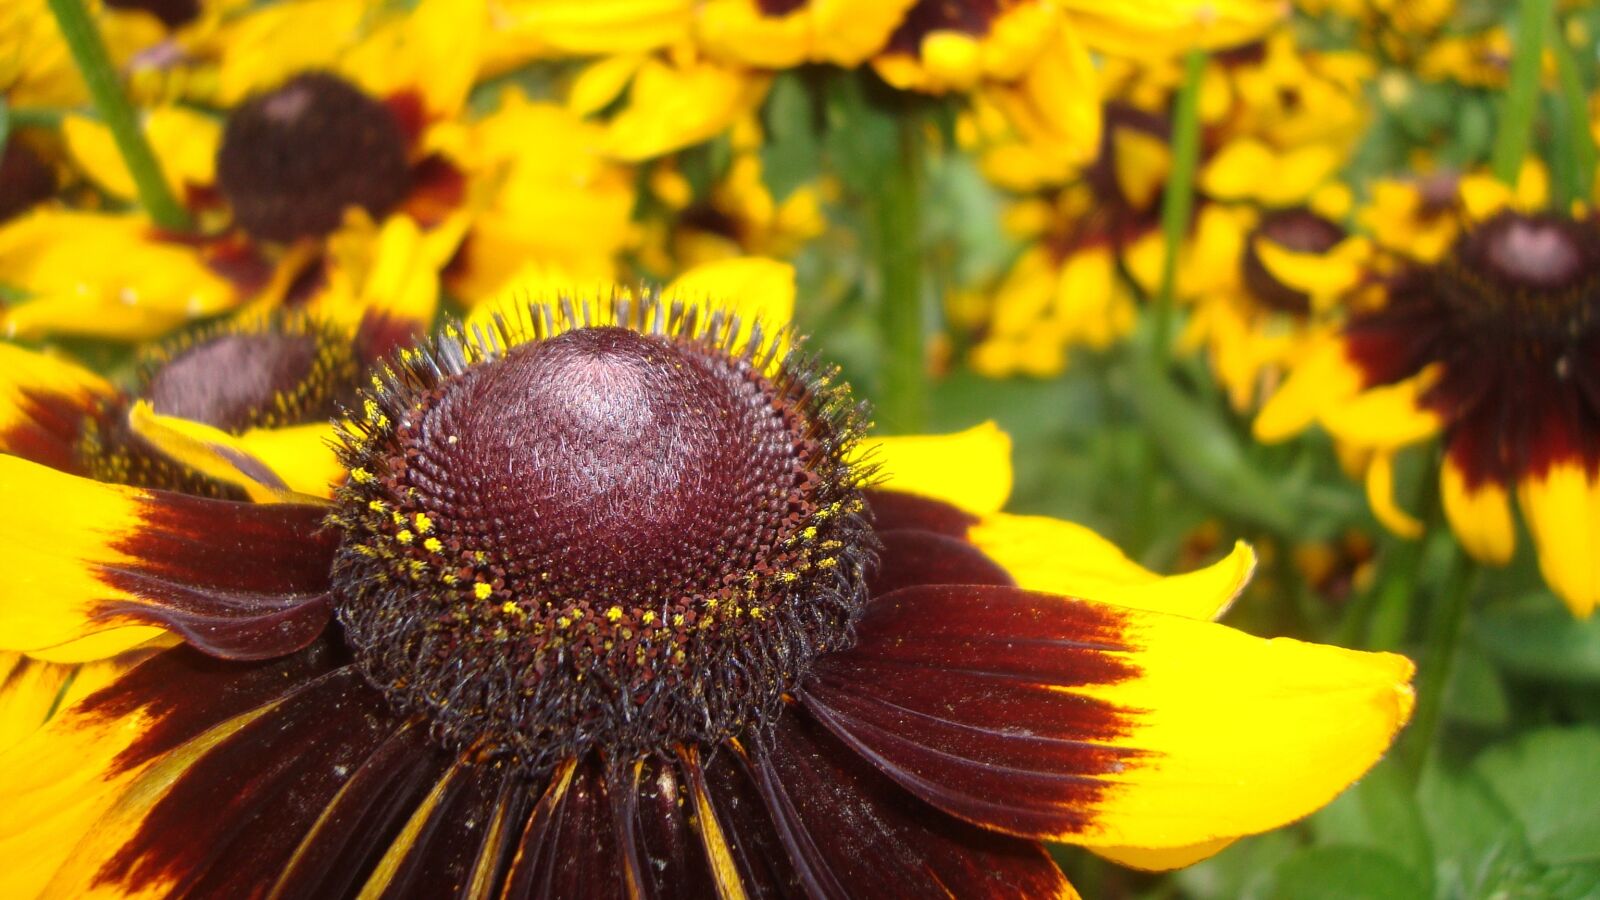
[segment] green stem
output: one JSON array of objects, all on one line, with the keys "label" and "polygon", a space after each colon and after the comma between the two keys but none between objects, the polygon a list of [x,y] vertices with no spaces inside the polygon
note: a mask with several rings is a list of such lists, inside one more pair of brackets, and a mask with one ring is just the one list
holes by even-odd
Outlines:
[{"label": "green stem", "polygon": [[1557,27],[1551,35],[1550,45],[1557,62],[1564,117],[1569,130],[1568,151],[1572,156],[1575,181],[1572,194],[1587,201],[1591,194],[1597,161],[1596,146],[1590,131],[1587,107],[1588,97],[1571,48]]},{"label": "green stem", "polygon": [[1531,133],[1538,101],[1545,30],[1552,20],[1554,0],[1521,0],[1517,36],[1507,89],[1503,97],[1498,125],[1499,129],[1492,156],[1493,173],[1503,183],[1514,186],[1531,142]]},{"label": "green stem", "polygon": [[1455,548],[1454,564],[1449,576],[1435,598],[1431,612],[1429,633],[1417,688],[1417,705],[1407,738],[1406,752],[1402,760],[1414,784],[1419,779],[1428,759],[1442,721],[1445,700],[1470,600],[1475,591],[1479,569],[1467,555]]},{"label": "green stem", "polygon": [[136,113],[121,88],[107,50],[82,0],[47,0],[98,110],[110,130],[137,189],[141,203],[156,224],[169,230],[182,230],[188,227],[188,217],[169,189],[155,156],[141,130]]},{"label": "green stem", "polygon": [[877,250],[880,284],[879,322],[883,345],[877,422],[889,433],[914,433],[923,429],[926,415],[926,399],[920,204],[922,184],[923,150],[920,118],[903,111],[898,124],[898,161],[884,175],[876,206]]},{"label": "green stem", "polygon": [[1165,249],[1155,312],[1155,344],[1157,351],[1165,356],[1169,348],[1179,254],[1193,212],[1195,178],[1199,154],[1199,94],[1206,58],[1202,51],[1192,50],[1185,58],[1184,79],[1176,98],[1172,131],[1172,168],[1162,201],[1161,222]]},{"label": "green stem", "polygon": [[65,110],[47,107],[10,107],[9,112],[9,117],[13,127],[25,127],[58,128],[67,114]]}]

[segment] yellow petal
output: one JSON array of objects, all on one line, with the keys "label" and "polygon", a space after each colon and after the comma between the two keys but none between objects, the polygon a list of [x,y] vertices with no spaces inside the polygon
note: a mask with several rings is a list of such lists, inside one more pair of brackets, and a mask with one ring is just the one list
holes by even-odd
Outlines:
[{"label": "yellow petal", "polygon": [[[305,502],[306,498],[295,493],[286,481],[263,461],[249,452],[238,438],[210,425],[156,413],[148,400],[134,402],[128,414],[128,423],[131,431],[171,459],[196,472],[241,489],[255,502]],[[326,484],[319,486],[318,494],[326,494]]]},{"label": "yellow petal", "polygon": [[1266,444],[1285,440],[1299,433],[1314,422],[1333,404],[1358,392],[1365,381],[1362,372],[1348,360],[1344,343],[1336,338],[1329,338],[1320,342],[1308,352],[1303,362],[1295,367],[1282,387],[1264,404],[1253,425],[1255,437]]},{"label": "yellow petal", "polygon": [[1213,856],[1234,843],[1233,838],[1224,838],[1183,847],[1158,849],[1127,847],[1094,847],[1092,852],[1123,866],[1143,871],[1161,872],[1182,868]]},{"label": "yellow petal", "polygon": [[0,452],[13,453],[48,464],[59,465],[68,460],[49,458],[51,450],[70,452],[64,443],[75,438],[81,418],[118,394],[112,386],[94,373],[66,360],[0,342]]},{"label": "yellow petal", "polygon": [[587,116],[599,112],[619,97],[647,58],[642,55],[621,54],[602,58],[584,68],[574,80],[568,96],[568,106],[580,116]]},{"label": "yellow petal", "polygon": [[1152,203],[1164,184],[1171,167],[1171,150],[1165,139],[1129,128],[1113,130],[1112,137],[1114,171],[1119,188],[1130,204],[1137,208],[1144,208]]},{"label": "yellow petal", "polygon": [[237,437],[234,444],[240,452],[260,461],[298,495],[325,498],[331,497],[334,489],[344,479],[346,472],[334,450],[335,427],[332,423],[318,422],[298,426],[252,429]]},{"label": "yellow petal", "polygon": [[1451,527],[1465,549],[1478,560],[1493,565],[1503,565],[1509,562],[1514,552],[1516,537],[1507,488],[1489,481],[1469,489],[1464,472],[1448,453],[1441,470],[1441,496],[1444,512]]},{"label": "yellow petal", "polygon": [[1402,656],[1358,652],[1286,639],[1263,640],[1219,625],[1151,613],[1130,614],[1126,659],[1138,671],[1120,684],[1067,688],[1075,694],[1104,700],[1127,712],[1128,732],[1111,743],[1143,752],[1126,760],[1122,770],[1105,776],[1106,790],[1090,811],[1090,831],[1066,839],[1096,847],[1183,848],[1280,827],[1325,805],[1377,761],[1411,713],[1414,697],[1409,682],[1415,667]]},{"label": "yellow petal", "polygon": [[1439,414],[1422,405],[1421,397],[1436,380],[1437,370],[1431,370],[1404,381],[1367,390],[1331,409],[1322,416],[1323,425],[1338,440],[1362,446],[1391,450],[1411,445],[1427,439],[1438,433],[1443,424]]},{"label": "yellow petal", "polygon": [[1208,620],[1222,615],[1254,573],[1255,555],[1248,545],[1240,541],[1229,555],[1208,567],[1182,575],[1162,577],[1127,558],[1115,545],[1084,526],[1050,517],[997,513],[985,516],[969,529],[967,539],[1004,568],[1025,589]]},{"label": "yellow petal", "polygon": [[1588,618],[1600,601],[1600,484],[1581,464],[1561,462],[1550,466],[1546,473],[1523,478],[1519,483],[1519,501],[1537,550],[1540,570],[1546,582],[1579,618]]},{"label": "yellow petal", "polygon": [[995,422],[990,421],[954,434],[872,438],[862,442],[858,451],[860,458],[879,463],[887,488],[943,501],[972,514],[983,515],[998,512],[1009,496],[1012,484],[1011,439]]},{"label": "yellow petal", "polygon": [[1376,518],[1386,527],[1399,536],[1412,539],[1420,537],[1425,529],[1422,522],[1399,507],[1394,498],[1393,453],[1379,451],[1375,453],[1368,465],[1366,476],[1366,491],[1369,503]]},{"label": "yellow petal", "polygon": [[1338,296],[1352,289],[1364,274],[1365,244],[1354,239],[1329,252],[1317,253],[1292,250],[1258,235],[1251,243],[1263,265],[1276,279],[1291,287],[1316,297]]},{"label": "yellow petal", "polygon": [[682,274],[664,289],[663,297],[690,303],[702,303],[737,314],[746,324],[760,322],[767,335],[786,327],[792,320],[796,294],[794,267],[788,263],[762,257],[740,257],[700,265]]},{"label": "yellow petal", "polygon": [[[222,122],[215,117],[177,106],[162,106],[148,111],[143,115],[142,128],[160,164],[169,188],[177,198],[184,198],[188,186],[210,186],[214,181],[215,156],[221,140]],[[78,115],[69,115],[62,120],[62,134],[75,161],[102,189],[123,200],[131,201],[137,199],[137,190],[109,128],[98,120]]]}]

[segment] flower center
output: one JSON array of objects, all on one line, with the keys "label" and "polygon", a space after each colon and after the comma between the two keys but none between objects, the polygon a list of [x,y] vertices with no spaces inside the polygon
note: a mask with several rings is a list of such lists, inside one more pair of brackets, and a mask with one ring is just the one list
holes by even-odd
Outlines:
[{"label": "flower center", "polygon": [[[241,328],[237,326],[180,339],[176,344],[151,352],[143,364],[141,398],[149,400],[155,412],[207,424],[235,434],[254,428],[296,425],[332,418],[341,403],[350,402],[361,367],[347,334],[301,317],[279,317]],[[241,493],[188,470],[152,449],[128,430],[126,401],[116,401],[85,422],[77,453],[84,467],[98,480],[242,499]]]},{"label": "flower center", "polygon": [[1257,238],[1271,241],[1289,250],[1302,253],[1326,253],[1347,236],[1341,226],[1305,208],[1291,208],[1267,213],[1248,237],[1244,254],[1240,261],[1241,271],[1245,286],[1257,300],[1276,310],[1301,315],[1309,314],[1311,307],[1310,296],[1304,292],[1282,282],[1264,264],[1256,247]]},{"label": "flower center", "polygon": [[886,50],[920,57],[923,40],[935,31],[952,31],[979,37],[988,34],[993,21],[1009,3],[1008,0],[918,0],[906,13],[901,23],[889,38]]},{"label": "flower center", "polygon": [[55,193],[56,181],[54,172],[22,141],[13,136],[0,150],[0,224],[26,211],[35,204],[47,199]]},{"label": "flower center", "polygon": [[110,8],[121,10],[142,10],[151,14],[169,29],[176,29],[198,18],[201,11],[200,0],[105,0],[105,5]]},{"label": "flower center", "polygon": [[1580,221],[1554,215],[1502,212],[1458,238],[1453,254],[1439,266],[1440,294],[1463,323],[1478,323],[1513,334],[1564,340],[1587,332],[1595,323],[1596,306],[1600,303],[1600,231],[1592,221]]},{"label": "flower center", "polygon": [[869,550],[858,471],[844,459],[856,431],[843,388],[823,388],[810,372],[786,365],[769,375],[754,350],[734,352],[728,330],[648,306],[621,312],[635,327],[582,327],[535,336],[507,335],[505,352],[449,340],[414,358],[366,403],[367,419],[347,438],[351,480],[335,521],[347,534],[338,563],[338,612],[363,671],[401,707],[429,716],[444,742],[536,768],[595,747],[611,753],[640,753],[692,739],[719,740],[767,718],[816,653],[848,643]]},{"label": "flower center", "polygon": [[217,159],[218,186],[231,205],[237,224],[254,237],[285,242],[299,237],[325,235],[338,227],[348,206],[358,206],[379,218],[402,200],[410,184],[405,136],[391,109],[344,80],[325,72],[299,75],[277,89],[246,101],[230,114]]}]

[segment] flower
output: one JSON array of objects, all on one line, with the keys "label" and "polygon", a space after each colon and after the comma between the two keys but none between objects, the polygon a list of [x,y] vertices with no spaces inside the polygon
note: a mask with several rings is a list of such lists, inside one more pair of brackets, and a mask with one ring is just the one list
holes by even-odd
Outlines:
[{"label": "flower", "polygon": [[[660,299],[622,295],[533,306],[470,339],[457,329],[391,363],[342,438],[349,480],[333,502],[238,503],[97,483],[5,456],[0,461],[1,642],[91,659],[172,631],[184,640],[58,716],[0,759],[4,892],[262,890],[321,896],[388,890],[424,896],[465,885],[555,895],[814,893],[1071,895],[1039,840],[1068,840],[1147,869],[1180,865],[1316,809],[1370,767],[1411,712],[1410,663],[1401,657],[1248,636],[1211,622],[1250,575],[1252,555],[1243,545],[1210,569],[1162,580],[1078,525],[999,512],[1009,488],[1008,442],[992,425],[949,438],[863,439],[861,409],[844,385],[767,326],[692,302],[716,293],[717,271]],[[789,301],[782,278],[737,299],[781,324]],[[749,264],[726,269],[751,286]]]},{"label": "flower", "polygon": [[1401,535],[1416,536],[1423,526],[1393,500],[1394,456],[1406,447],[1441,439],[1445,448],[1439,474],[1443,510],[1455,534],[1474,557],[1495,565],[1510,561],[1516,543],[1509,496],[1515,490],[1547,583],[1578,616],[1588,616],[1600,600],[1600,575],[1593,565],[1600,542],[1600,417],[1594,404],[1592,361],[1600,348],[1595,315],[1600,308],[1600,228],[1594,219],[1531,211],[1510,205],[1511,190],[1483,182],[1466,182],[1462,198],[1471,222],[1438,260],[1399,261],[1367,285],[1348,324],[1308,353],[1280,392],[1264,407],[1254,426],[1262,440],[1281,440],[1318,421],[1348,450],[1363,460],[1373,510],[1384,523]]},{"label": "flower", "polygon": [[708,0],[695,6],[694,39],[712,55],[760,68],[787,68],[810,62],[825,62],[848,68],[856,67],[884,46],[901,23],[914,0],[870,0],[866,2],[843,2],[836,0]]}]

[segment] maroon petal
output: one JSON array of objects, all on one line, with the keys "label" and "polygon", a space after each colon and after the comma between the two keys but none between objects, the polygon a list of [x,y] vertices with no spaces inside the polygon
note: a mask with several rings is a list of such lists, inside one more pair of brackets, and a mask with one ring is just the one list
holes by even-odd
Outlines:
[{"label": "maroon petal", "polygon": [[780,720],[769,740],[753,744],[745,764],[808,893],[814,897],[1050,897],[1073,896],[1062,875],[1040,845],[983,830],[944,815],[896,786],[797,708]]},{"label": "maroon petal", "polygon": [[140,713],[147,721],[139,737],[115,761],[114,772],[126,772],[191,741],[218,724],[279,700],[348,664],[348,654],[332,643],[324,640],[290,656],[257,663],[226,662],[212,658],[185,646],[169,650],[150,658],[112,684],[84,699],[74,711],[85,718],[112,721]]},{"label": "maroon petal", "polygon": [[718,752],[703,764],[703,774],[709,800],[726,839],[744,889],[750,897],[803,898],[808,896],[804,884],[789,855],[745,760],[743,747]]},{"label": "maroon petal", "polygon": [[383,897],[487,897],[505,867],[532,802],[530,781],[524,776],[496,765],[458,762],[445,775],[419,814],[423,821],[408,823],[407,834],[388,851],[398,855],[398,865],[380,886],[369,883],[365,889]]},{"label": "maroon petal", "polygon": [[113,547],[136,562],[95,567],[100,580],[123,596],[137,599],[102,602],[95,611],[100,617],[142,621],[171,627],[204,653],[231,659],[261,659],[295,652],[315,639],[329,620],[327,594],[337,533],[323,527],[324,507],[309,505],[235,503],[157,491],[139,528]]},{"label": "maroon petal", "polygon": [[602,900],[627,898],[623,866],[619,862],[619,849],[605,788],[606,780],[595,762],[569,763],[558,771],[535,807],[521,838],[509,871],[503,895],[504,900],[586,897]]},{"label": "maroon petal", "polygon": [[877,532],[881,544],[878,564],[868,581],[869,596],[877,596],[898,589],[923,585],[960,585],[965,584],[1014,585],[1013,581],[1006,571],[965,540],[923,530],[897,529]]},{"label": "maroon petal", "polygon": [[1104,775],[1118,771],[1134,752],[1106,745],[1128,731],[1124,713],[1108,703],[1062,692],[1061,687],[1118,683],[1138,672],[1121,656],[1120,623],[1112,609],[1012,589],[974,586],[912,588],[875,599],[863,616],[855,649],[818,660],[802,692],[807,706],[828,729],[904,787],[953,815],[1013,834],[1040,838],[1081,831],[1105,786]]},{"label": "maroon petal", "polygon": [[652,756],[612,775],[608,790],[612,803],[612,813],[623,865],[638,897],[646,898],[679,898],[693,900],[715,896],[716,890],[699,838],[689,823],[685,779],[674,764]]},{"label": "maroon petal", "polygon": [[402,724],[354,771],[305,835],[273,887],[274,897],[342,897],[355,893],[417,808],[448,770],[449,756],[432,744],[425,725],[413,721]]},{"label": "maroon petal", "polygon": [[353,668],[329,672],[285,698],[210,749],[178,776],[141,822],[133,836],[99,871],[95,881],[132,892],[160,883],[176,895],[226,897],[247,895],[278,875],[305,834],[348,778],[399,726],[380,695]]},{"label": "maroon petal", "polygon": [[970,527],[978,522],[977,517],[941,501],[896,491],[878,489],[865,492],[875,529],[882,531],[902,529],[914,529],[933,532],[956,538],[963,538]]},{"label": "maroon petal", "polygon": [[0,429],[0,452],[8,453],[61,471],[82,475],[84,471],[76,451],[85,422],[96,413],[94,400],[61,392],[23,389],[18,391],[13,400],[20,415]]}]

